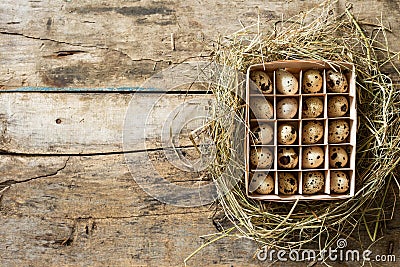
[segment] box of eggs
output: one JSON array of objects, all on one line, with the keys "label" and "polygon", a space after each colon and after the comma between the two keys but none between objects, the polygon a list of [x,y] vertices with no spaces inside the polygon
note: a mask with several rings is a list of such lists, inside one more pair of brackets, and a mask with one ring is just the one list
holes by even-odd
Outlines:
[{"label": "box of eggs", "polygon": [[250,66],[247,72],[246,85],[246,129],[245,152],[246,171],[245,178],[247,195],[251,198],[262,200],[276,201],[344,199],[354,195],[355,187],[356,122],[356,105],[355,70],[352,64],[341,62],[326,62],[309,60],[292,60],[290,61],[279,61]]}]

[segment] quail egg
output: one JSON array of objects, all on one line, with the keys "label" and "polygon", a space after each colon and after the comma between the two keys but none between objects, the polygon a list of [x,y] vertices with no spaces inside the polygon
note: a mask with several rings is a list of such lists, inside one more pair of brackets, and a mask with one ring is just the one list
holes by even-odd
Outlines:
[{"label": "quail egg", "polygon": [[296,140],[297,136],[297,132],[295,128],[295,127],[289,124],[281,124],[278,128],[278,137],[277,139],[279,144],[289,145],[293,144]]},{"label": "quail egg", "polygon": [[276,71],[276,86],[279,93],[286,95],[293,95],[297,93],[298,91],[298,81],[296,77],[291,73],[285,70],[280,70]]},{"label": "quail egg", "polygon": [[277,118],[282,119],[289,119],[293,118],[297,114],[298,106],[298,102],[296,98],[284,98],[277,103]]},{"label": "quail egg", "polygon": [[252,148],[250,152],[250,162],[253,167],[264,168],[270,168],[273,162],[273,155],[272,151],[268,148],[264,147],[259,147],[255,148]]},{"label": "quail egg", "polygon": [[305,72],[303,76],[303,92],[306,93],[316,93],[322,90],[323,79],[319,71],[317,70],[309,70]]},{"label": "quail egg", "polygon": [[347,98],[343,96],[334,96],[328,100],[328,109],[327,107],[329,117],[340,117],[346,114],[348,110],[349,104]]},{"label": "quail egg", "polygon": [[302,190],[303,194],[314,194],[322,190],[322,189],[324,185],[324,181],[325,179],[324,174],[318,171],[313,171],[309,172],[305,172],[303,176],[303,186]]},{"label": "quail egg", "polygon": [[256,190],[257,193],[262,194],[270,194],[274,189],[274,180],[272,176],[268,173],[262,172],[257,172],[253,175],[252,179],[258,179],[262,180],[261,184],[260,185]]},{"label": "quail egg", "polygon": [[273,135],[274,131],[273,127],[269,124],[265,124],[265,123],[258,126],[257,126],[251,130],[252,134],[252,140],[253,144],[258,145],[265,144],[269,144],[273,139]]},{"label": "quail egg", "polygon": [[265,72],[261,71],[254,71],[250,73],[250,79],[254,81],[256,84],[259,90],[264,93],[272,93],[273,89],[273,88],[272,82],[269,76]]},{"label": "quail egg", "polygon": [[280,172],[278,175],[279,192],[282,194],[291,195],[295,194],[298,188],[298,184],[297,179],[292,173],[288,172]]},{"label": "quail egg", "polygon": [[323,102],[320,98],[314,97],[310,97],[312,98],[308,98],[303,102],[302,109],[302,113],[304,118],[315,118],[321,115],[323,111]]},{"label": "quail egg", "polygon": [[263,97],[257,97],[253,99],[251,106],[251,108],[255,117],[258,119],[269,119],[273,117],[273,108],[272,104],[268,100]]},{"label": "quail egg", "polygon": [[341,171],[333,171],[331,172],[330,183],[331,191],[333,191],[335,193],[345,193],[349,188],[349,180],[348,176],[345,172]]},{"label": "quail egg", "polygon": [[303,131],[302,140],[303,144],[314,144],[318,142],[323,136],[324,130],[323,123],[319,121],[307,121],[303,126]]},{"label": "quail egg", "polygon": [[345,148],[338,146],[330,146],[329,151],[329,163],[331,167],[336,168],[341,168],[345,167],[348,161],[348,155]]},{"label": "quail egg", "polygon": [[294,149],[292,148],[279,148],[278,151],[278,165],[280,168],[291,169],[295,168],[297,166],[298,162],[298,156]]},{"label": "quail egg", "polygon": [[347,80],[344,74],[340,72],[336,72],[332,70],[328,70],[326,74],[326,80],[327,88],[329,92],[338,93],[342,93],[347,92],[348,88],[348,85]]},{"label": "quail egg", "polygon": [[349,123],[345,120],[334,120],[329,123],[328,132],[328,139],[329,143],[339,143],[344,142],[347,137],[348,137],[350,130]]},{"label": "quail egg", "polygon": [[322,148],[320,147],[314,146],[312,147],[306,147],[303,149],[302,156],[302,164],[303,168],[316,168],[320,166],[323,163],[324,159],[324,152]]}]

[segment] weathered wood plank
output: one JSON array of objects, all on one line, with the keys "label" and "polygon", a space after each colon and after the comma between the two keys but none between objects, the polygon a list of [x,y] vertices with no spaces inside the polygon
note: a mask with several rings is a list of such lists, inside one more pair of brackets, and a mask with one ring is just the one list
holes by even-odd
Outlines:
[{"label": "weathered wood plank", "polygon": [[[5,192],[1,203],[2,214],[24,216],[56,218],[76,218],[81,217],[86,218],[129,217],[153,214],[163,214],[206,211],[208,207],[185,209],[163,204],[144,192],[136,181],[140,178],[147,177],[155,172],[168,181],[179,185],[183,188],[195,188],[208,182],[203,180],[201,173],[182,170],[174,166],[164,158],[159,156],[152,160],[148,159],[147,152],[133,154],[127,162],[124,155],[117,155],[73,157],[44,157],[0,156],[0,169],[6,169],[11,166],[4,176],[0,177],[0,187],[11,186]],[[198,203],[194,202],[194,207],[199,206]]]},{"label": "weathered wood plank", "polygon": [[[207,207],[191,208],[179,208],[162,204],[144,193],[135,182],[122,155],[107,155],[108,151],[120,153],[123,149],[121,132],[124,112],[130,95],[89,95],[84,93],[64,96],[53,94],[0,94],[0,150],[23,153],[19,155],[0,155],[0,184],[10,187],[3,192],[0,202],[0,266],[127,266],[181,266],[183,259],[202,243],[198,236],[215,232]],[[209,47],[218,36],[233,32],[256,21],[259,13],[262,20],[271,20],[296,14],[313,6],[321,1],[221,1],[106,1],[1,1],[0,6],[0,89],[15,90],[22,86],[31,87],[83,88],[78,90],[93,91],[104,88],[139,87],[148,77],[189,57],[209,54]],[[167,162],[161,151],[159,123],[187,96],[173,96],[158,106],[160,117],[154,117],[153,133],[146,144],[141,137],[129,149],[151,148],[150,160],[167,180],[190,187],[203,182],[201,174],[182,171]],[[267,266],[254,260],[255,244],[244,240],[223,240],[202,251],[188,263],[192,266]],[[357,17],[375,24],[381,15],[395,33],[388,36],[390,44],[397,50],[400,15],[400,1],[355,0],[352,7]],[[374,253],[387,254],[388,242],[394,241],[394,254],[399,255],[399,214],[387,226],[386,237],[372,246]],[[137,177],[144,177],[149,170],[147,152],[135,152],[130,163],[138,165]],[[137,101],[138,107],[148,108],[151,96]],[[340,1],[334,12],[344,11],[345,1]],[[139,117],[136,131],[142,131],[144,117]],[[176,51],[171,50],[171,32],[175,37]],[[358,263],[338,263],[333,266],[358,266]],[[275,266],[302,266],[305,264],[283,263]],[[24,155],[47,153],[45,157]],[[86,156],[69,156],[69,154],[86,153]],[[393,262],[379,266],[394,266]],[[105,155],[91,156],[92,152]],[[80,123],[82,113],[85,121]],[[60,124],[55,123],[61,117]]]},{"label": "weathered wood plank", "polygon": [[[183,266],[182,260],[205,241],[198,237],[216,232],[211,219],[215,209],[204,206],[195,208],[181,208],[163,204],[145,194],[134,181],[121,154],[107,156],[71,157],[65,167],[56,174],[19,183],[13,184],[4,192],[0,206],[0,227],[8,231],[0,231],[0,250],[2,254],[0,262],[2,266],[39,266],[46,262],[50,266],[125,265],[162,266]],[[190,266],[265,266],[267,262],[259,261],[253,257],[258,244],[241,239],[231,239],[227,238],[217,242],[200,252],[189,262]],[[399,214],[395,214],[396,218],[387,224],[387,229],[381,229],[388,237],[376,243],[370,249],[376,254],[388,254],[389,242],[394,242],[394,254],[399,256],[400,250],[397,240]],[[24,157],[17,157],[20,163],[20,171],[14,174],[16,179],[21,176],[33,161]],[[49,168],[59,169],[65,157],[60,158],[60,162],[55,163],[58,158],[48,158]],[[361,231],[365,247],[370,243],[365,232]],[[276,266],[300,266],[292,262],[284,262]],[[139,163],[142,153],[138,153],[137,168],[146,166]],[[165,174],[177,178],[178,176],[166,170]],[[356,249],[356,245],[349,242],[349,248]],[[359,266],[359,263],[353,262],[346,266]],[[343,263],[337,263],[332,266],[343,266]],[[389,263],[378,266],[394,266]],[[144,175],[139,171],[133,175]]]},{"label": "weathered wood plank", "polygon": [[0,171],[1,175],[0,180],[0,184],[8,180],[12,180],[17,182],[27,180],[27,179],[41,176],[45,176],[57,172],[57,170],[63,167],[68,157],[52,157],[50,160],[49,157],[37,157],[15,156],[8,156],[0,155]]},{"label": "weathered wood plank", "polygon": [[[3,192],[0,204],[0,220],[2,229],[13,228],[8,231],[0,231],[2,257],[0,261],[3,266],[39,266],[47,261],[49,266],[72,265],[78,266],[93,265],[108,265],[125,266],[129,264],[148,266],[182,266],[185,258],[202,244],[203,240],[198,237],[216,232],[211,219],[215,209],[206,206],[193,208],[181,208],[161,203],[145,193],[134,181],[134,176],[145,176],[147,165],[142,163],[143,153],[136,153],[137,157],[136,163],[138,171],[131,174],[122,155],[75,157],[58,157],[46,158],[50,172],[52,167],[60,171],[38,178],[30,179],[31,172],[26,170],[34,162],[31,157],[13,156],[4,161],[6,165],[14,161],[19,162],[19,169],[9,173],[6,177],[18,181]],[[201,251],[191,262],[192,266],[205,266],[209,264],[239,264],[258,263],[251,258],[257,248],[257,244],[243,240],[223,240]],[[190,182],[178,181],[179,175],[170,171],[165,163],[160,162],[167,178],[184,186],[191,186]],[[40,163],[44,158],[34,157]]]},{"label": "weathered wood plank", "polygon": [[[152,94],[72,94],[9,93],[0,95],[0,151],[12,153],[41,154],[82,154],[133,151],[162,148],[161,137],[163,132],[169,134],[170,123],[177,124],[203,113],[207,112],[212,95],[174,95]],[[186,127],[181,134],[187,133],[195,128],[190,129]],[[199,127],[202,125],[197,123],[193,127]],[[171,130],[173,135],[177,134],[175,130]],[[187,108],[195,106],[196,110]],[[180,145],[191,145],[187,142]]]},{"label": "weathered wood plank", "polygon": [[[110,1],[106,3],[100,0],[92,1],[38,1],[21,3],[2,1],[0,12],[0,88],[16,88],[24,86],[73,87],[99,88],[139,86],[144,80],[164,68],[188,58],[209,54],[209,46],[221,36],[231,33],[241,28],[241,23],[246,26],[256,23],[259,14],[262,21],[288,17],[313,7],[322,1],[273,1],[261,2],[257,0],[228,2],[200,1],[181,2],[177,1]],[[399,32],[399,1],[356,0],[352,1],[354,14],[368,22],[375,23],[382,13],[394,32]],[[389,34],[389,40],[395,50],[398,36]],[[176,50],[171,49],[171,33],[174,33]],[[337,12],[343,11],[345,1],[339,1]]]},{"label": "weathered wood plank", "polygon": [[[5,232],[0,232],[1,239],[0,248],[3,253],[0,262],[3,266],[43,266],[43,262],[48,266],[183,266],[183,259],[204,242],[197,236],[214,230],[210,228],[210,221],[203,216],[198,217],[188,216],[179,217],[164,215],[165,216],[119,219],[90,219],[70,220],[66,219],[50,220],[43,218],[11,217],[6,219],[0,218],[1,223],[11,231]],[[257,248],[253,243],[243,239],[223,239],[207,247],[196,255],[188,262],[188,266],[269,266],[272,262],[257,261],[254,257]],[[371,248],[375,255],[387,253],[388,244],[380,241]],[[272,266],[305,266],[307,262],[296,263],[290,262],[277,262]],[[361,266],[356,262],[337,262],[330,265],[335,267],[346,266]],[[373,266],[396,266],[394,262],[382,263],[373,262]],[[146,225],[146,231],[137,231],[139,225]],[[392,240],[398,240],[400,234],[392,234]],[[325,266],[322,264],[317,264],[313,266]],[[150,234],[155,238],[149,239]],[[398,250],[393,251],[398,254]]]},{"label": "weathered wood plank", "polygon": [[[197,215],[188,214],[180,215],[162,215],[120,219],[99,219],[93,218],[72,220],[68,219],[58,219],[15,217],[0,218],[1,226],[10,230],[0,232],[1,241],[0,245],[1,257],[0,262],[1,266],[44,266],[74,266],[183,266],[183,260],[204,242],[198,237],[214,231],[211,221],[207,217],[207,213]],[[244,239],[232,240],[225,239],[209,246],[188,262],[190,266],[263,266],[260,262],[252,258],[257,246],[253,243]]]}]

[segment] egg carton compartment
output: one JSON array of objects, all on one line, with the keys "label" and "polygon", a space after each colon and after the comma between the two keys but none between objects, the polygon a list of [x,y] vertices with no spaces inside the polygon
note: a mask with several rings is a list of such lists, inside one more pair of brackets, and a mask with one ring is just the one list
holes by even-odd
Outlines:
[{"label": "egg carton compartment", "polygon": [[279,120],[288,120],[295,119],[293,120],[299,119],[300,109],[299,110],[300,104],[300,97],[295,95],[296,96],[276,96],[276,100],[275,98],[276,104],[275,108],[276,118]]},{"label": "egg carton compartment", "polygon": [[275,137],[277,133],[276,134],[277,123],[274,119],[269,121],[262,121],[260,122],[256,121],[250,122],[250,129],[249,133],[250,145],[253,146],[274,145],[276,145],[276,139]]},{"label": "egg carton compartment", "polygon": [[339,170],[345,168],[349,168],[354,169],[355,161],[352,160],[355,155],[355,147],[351,145],[331,144],[333,145],[329,145],[328,152],[329,164],[329,168],[333,170]]},{"label": "egg carton compartment", "polygon": [[298,146],[278,146],[277,149],[276,165],[278,170],[300,170],[301,163],[300,152],[300,147]]},{"label": "egg carton compartment", "polygon": [[335,119],[337,118],[333,119],[328,119],[328,143],[331,144],[339,144],[348,143],[353,144],[355,143],[356,135],[356,130],[355,128],[356,126],[353,119],[349,119],[345,118],[341,119]]},{"label": "egg carton compartment", "polygon": [[[297,96],[300,94],[301,90],[301,79],[302,73],[301,75],[302,70],[301,69],[286,67],[281,67],[283,68],[278,68],[274,69],[274,94],[277,96],[289,97],[292,96]],[[279,88],[286,87],[287,87],[286,93],[281,92]],[[288,77],[286,78],[283,77]],[[297,87],[296,85],[297,82]]]},{"label": "egg carton compartment", "polygon": [[299,139],[300,137],[300,144],[304,146],[309,146],[322,145],[327,144],[328,141],[327,136],[327,120],[325,119],[316,119],[312,120],[302,120],[300,124]]},{"label": "egg carton compartment", "polygon": [[249,157],[249,161],[250,171],[257,171],[276,170],[277,168],[276,156],[277,150],[277,146],[271,145],[264,145],[260,146],[250,146]]},{"label": "egg carton compartment", "polygon": [[250,183],[253,183],[252,185],[250,184],[250,187],[255,190],[251,192],[252,196],[276,195],[278,194],[277,181],[276,172],[274,171],[255,171],[250,173]]},{"label": "egg carton compartment", "polygon": [[[356,127],[357,123],[354,67],[350,64],[341,62],[333,62],[329,64],[320,61],[306,60],[292,60],[290,61],[282,61],[270,62],[250,66],[247,73],[246,94],[246,122],[249,127],[246,127],[245,154],[246,171],[245,176],[246,188],[248,197],[261,200],[278,201],[286,202],[298,199],[303,200],[324,200],[343,199],[353,196],[355,191],[355,183]],[[274,175],[274,193],[264,195],[249,191],[250,172],[268,171]],[[267,168],[254,167],[250,163],[250,150],[255,148],[267,148],[273,150],[273,163]],[[287,71],[295,77],[298,83],[298,91],[292,95],[285,95],[277,89],[278,80],[277,73],[281,70]],[[341,93],[329,92],[327,86],[327,74],[332,69],[343,73],[349,86],[347,92]],[[324,188],[313,194],[303,194],[303,178],[310,172],[322,173],[325,179]],[[303,129],[306,124],[311,121],[323,123],[323,137],[315,144],[306,144],[302,141]],[[266,123],[274,129],[273,141],[263,144],[255,144],[250,141],[252,133],[250,130],[262,123]],[[350,180],[349,190],[344,193],[335,193],[330,189],[331,172],[339,170],[348,173]],[[250,75],[251,71],[264,71],[269,77],[273,85],[272,93],[264,93],[250,85]],[[297,179],[298,184],[297,193],[289,195],[279,193],[279,186],[278,175],[284,172],[292,173]],[[304,74],[310,70],[318,70],[322,78],[322,89],[315,93],[305,92],[303,86]],[[279,148],[291,148],[298,156],[298,162],[294,169],[283,169],[278,166],[278,152]],[[342,147],[346,148],[348,155],[348,162],[341,168],[332,168],[329,164],[329,148],[334,147]],[[329,123],[345,120],[349,128],[349,134],[339,143],[334,143],[335,139],[329,140]],[[348,110],[340,117],[328,116],[328,100],[338,96],[344,96],[348,102]],[[250,109],[255,109],[255,99],[260,97],[266,98],[272,107],[272,116],[268,118],[258,118],[250,115]],[[297,111],[293,118],[277,118],[278,102],[291,98],[297,99]],[[315,118],[306,118],[303,114],[305,100],[316,97],[322,105],[322,112]],[[303,164],[303,152],[318,146],[322,162],[318,167],[312,168]],[[278,137],[279,127],[287,123],[296,130],[296,140],[290,144],[281,144]]]},{"label": "egg carton compartment", "polygon": [[325,196],[329,194],[329,186],[326,184],[329,183],[328,176],[328,170],[323,170],[305,171],[301,172],[302,177],[301,179],[302,183],[302,187],[301,191],[303,195],[308,196],[314,196],[325,195]]},{"label": "egg carton compartment", "polygon": [[307,69],[303,69],[301,73],[302,74],[301,78],[302,82],[301,87],[301,94],[304,95],[310,96],[315,95],[323,96],[326,92],[326,77],[325,73],[326,71],[323,66],[316,66]]},{"label": "egg carton compartment", "polygon": [[249,115],[250,113],[250,119],[253,121],[266,121],[275,119],[276,115],[275,108],[275,98],[274,96],[270,96],[259,94],[257,94],[250,97],[248,102],[250,110]]},{"label": "egg carton compartment", "polygon": [[330,171],[329,169],[329,191],[331,196],[349,196],[354,195],[355,187],[355,176],[354,178],[355,173],[354,170],[349,169],[345,169],[335,170],[331,169]]},{"label": "egg carton compartment", "polygon": [[275,82],[274,75],[274,71],[268,71],[265,69],[259,69],[249,74],[251,75],[250,76],[249,83],[249,90],[251,94],[258,94],[260,93],[266,95],[271,95],[275,94],[275,87],[274,89]]},{"label": "egg carton compartment", "polygon": [[300,159],[301,161],[299,162],[301,171],[302,170],[310,171],[317,170],[321,170],[328,169],[329,167],[328,157],[327,153],[328,149],[328,145],[314,145],[312,146],[300,146]]},{"label": "egg carton compartment", "polygon": [[326,103],[326,95],[322,94],[323,95],[312,95],[304,96],[306,95],[301,95],[300,106],[300,111],[301,117],[299,117],[303,120],[309,120],[322,119],[327,118],[326,109],[327,104]]},{"label": "egg carton compartment", "polygon": [[325,74],[326,82],[325,81],[326,87],[326,93],[328,94],[349,93],[349,85],[350,77],[347,76],[348,72],[346,69],[340,68],[336,68],[338,69],[330,69],[326,70]]},{"label": "egg carton compartment", "polygon": [[352,107],[355,105],[354,101],[354,97],[352,97],[348,94],[337,94],[333,95],[328,95],[327,98],[327,116],[330,118],[349,118],[354,116],[354,114],[350,114],[355,111]]},{"label": "egg carton compartment", "polygon": [[293,170],[279,170],[281,171],[277,171],[277,181],[278,195],[284,198],[291,198],[297,195],[301,195],[301,186],[300,186],[302,183],[301,178],[301,174],[299,171]]},{"label": "egg carton compartment", "polygon": [[289,146],[293,145],[295,146],[299,145],[300,139],[300,120],[286,120],[284,121],[277,121],[276,143],[276,144],[284,146]]}]

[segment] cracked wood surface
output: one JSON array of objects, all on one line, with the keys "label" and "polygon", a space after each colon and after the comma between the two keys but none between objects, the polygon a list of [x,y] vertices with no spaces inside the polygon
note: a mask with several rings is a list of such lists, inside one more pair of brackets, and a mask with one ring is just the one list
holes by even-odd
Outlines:
[{"label": "cracked wood surface", "polygon": [[[171,182],[189,187],[196,187],[207,182],[204,174],[181,170],[166,158],[167,152],[161,149],[161,126],[178,105],[195,98],[205,105],[210,96],[179,94],[189,88],[181,87],[174,95],[152,94],[99,94],[79,93],[69,94],[9,93],[0,95],[0,266],[181,266],[184,258],[207,240],[198,237],[216,232],[217,223],[212,219],[215,207],[180,208],[163,204],[145,193],[134,180],[139,177],[144,177],[154,170]],[[220,35],[228,34],[257,21],[257,15],[266,20],[276,20],[283,16],[287,17],[310,8],[321,1],[261,1],[257,0],[243,1],[110,1],[9,1],[1,0],[0,5],[0,90],[17,89],[22,86],[94,88],[127,87],[141,86],[147,78],[188,58],[199,59],[210,54],[210,48]],[[258,245],[243,239],[223,239],[205,248],[190,261],[189,266],[267,266],[253,257]],[[365,1],[357,0],[352,2],[354,14],[367,22],[376,23],[382,13],[395,34],[388,36],[393,48],[398,50],[400,17],[400,1]],[[148,136],[134,134],[127,147],[122,145],[124,119],[129,102],[132,98],[138,110],[135,126],[136,133],[143,133],[145,113],[158,98],[162,97],[156,106],[160,116],[151,117]],[[387,254],[392,242],[393,253],[400,256],[399,214],[395,212],[395,218],[380,232],[386,236],[371,247],[375,254]],[[197,156],[187,139],[179,140],[178,149],[188,156]],[[334,11],[343,11],[345,1],[339,1]],[[175,34],[175,50],[171,49],[171,33]],[[337,263],[333,266],[359,266],[352,263]],[[281,266],[304,266],[304,264],[285,263]],[[129,152],[130,160],[126,161],[122,151]],[[135,172],[129,171],[128,164],[133,164]],[[229,227],[229,222],[221,221],[222,226]],[[365,237],[365,246],[371,244]],[[390,263],[378,266],[394,266]],[[205,88],[194,88],[201,92]]]},{"label": "cracked wood surface", "polygon": [[[145,193],[135,182],[135,175],[143,176],[147,172],[146,165],[142,163],[146,152],[137,153],[137,168],[144,168],[143,172],[130,173],[123,155],[112,155],[56,157],[22,156],[2,156],[0,170],[6,169],[12,162],[15,169],[7,173],[0,182],[16,181],[2,193],[1,212],[0,250],[2,254],[1,263],[5,266],[40,266],[44,263],[53,266],[181,266],[184,258],[207,240],[200,237],[217,231],[212,218],[216,207],[210,206],[183,208],[163,204]],[[203,250],[189,262],[190,266],[265,266],[264,262],[257,261],[254,257],[257,247],[255,243],[242,239],[222,239]],[[381,231],[387,237],[370,246],[375,254],[387,254],[390,242],[394,243],[393,253],[400,255],[398,241],[400,237],[398,222],[400,214],[395,214],[395,220],[387,223],[387,228]],[[163,168],[165,179],[188,186],[196,186],[202,182],[201,178],[192,177]],[[230,222],[220,221],[221,225],[226,228],[230,226]],[[364,232],[365,249],[370,244]],[[35,173],[40,174],[41,178],[35,179]],[[157,161],[161,167],[166,167],[164,163]],[[281,266],[298,266],[294,263]],[[342,262],[332,266],[343,266]],[[358,266],[358,264],[350,264],[347,266]],[[356,249],[356,244],[350,247]],[[389,264],[380,266],[394,266]]]},{"label": "cracked wood surface", "polygon": [[[313,7],[322,1],[284,1],[280,0],[266,1],[252,0],[244,2],[240,1],[154,1],[149,0],[135,1],[105,1],[100,0],[90,1],[20,1],[16,2],[2,0],[0,11],[0,88],[16,88],[22,86],[79,87],[118,87],[139,85],[147,78],[171,64],[178,63],[186,59],[209,55],[210,48],[221,35],[228,34],[256,22],[259,14],[262,20],[275,20],[293,15]],[[355,15],[371,23],[378,23],[377,19],[383,14],[394,31],[399,30],[399,1],[352,0]],[[342,12],[346,1],[339,1],[334,11]],[[171,48],[171,33],[174,33],[176,51]],[[389,41],[395,46],[398,37],[389,36]]]},{"label": "cracked wood surface", "polygon": [[[60,155],[77,154],[116,153],[141,151],[159,149],[166,146],[164,139],[169,138],[169,134],[176,135],[179,129],[170,130],[171,125],[176,125],[187,120],[186,116],[194,116],[193,112],[206,113],[213,95],[164,94],[90,94],[86,93],[76,94],[9,93],[2,93],[0,97],[0,150],[4,153],[31,154],[55,154]],[[197,109],[186,115],[187,110],[181,111],[185,105],[189,105]],[[186,146],[192,144],[187,140],[183,140],[175,146]],[[183,129],[182,134],[188,134],[188,130]]]}]

